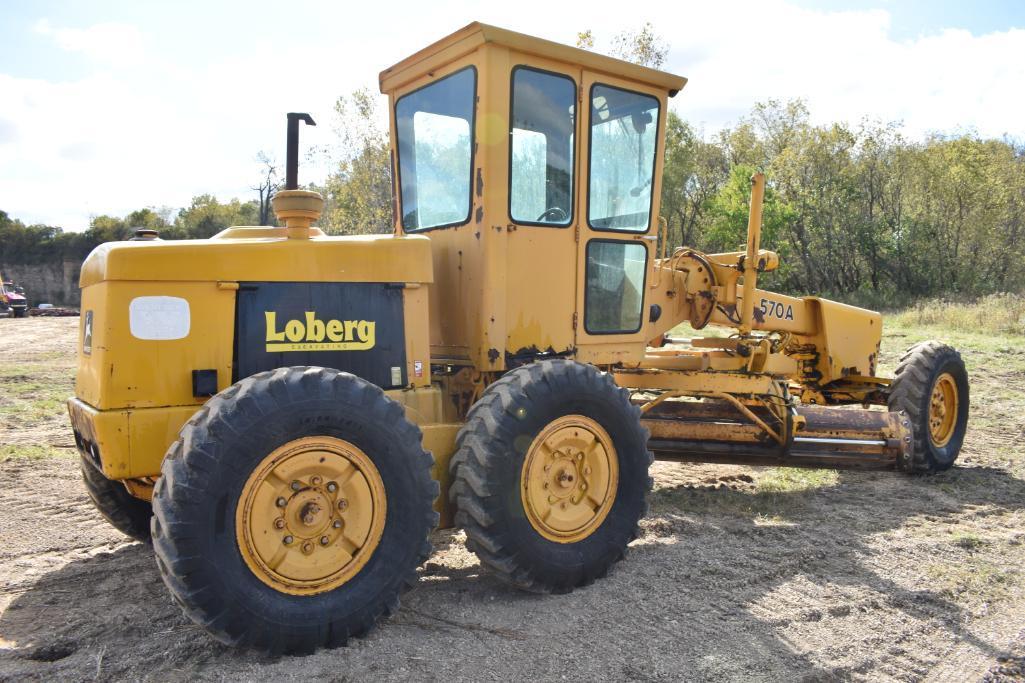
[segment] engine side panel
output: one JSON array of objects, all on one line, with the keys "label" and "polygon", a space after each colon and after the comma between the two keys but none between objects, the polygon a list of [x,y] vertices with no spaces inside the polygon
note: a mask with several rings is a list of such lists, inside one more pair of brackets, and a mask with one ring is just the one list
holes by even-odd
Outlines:
[{"label": "engine side panel", "polygon": [[305,365],[329,367],[352,373],[385,389],[400,388],[407,384],[406,347],[402,284],[368,283],[257,282],[240,284],[237,299],[237,320],[234,381],[274,368]]}]

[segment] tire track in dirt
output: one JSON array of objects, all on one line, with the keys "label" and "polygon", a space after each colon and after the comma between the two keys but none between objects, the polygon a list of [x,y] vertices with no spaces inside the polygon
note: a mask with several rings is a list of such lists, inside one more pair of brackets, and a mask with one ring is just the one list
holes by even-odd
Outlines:
[{"label": "tire track in dirt", "polygon": [[5,511],[0,518],[0,528],[4,540],[0,547],[0,560],[45,552],[94,547],[125,539],[123,535],[111,528],[93,507],[80,481],[81,476],[76,456],[42,461],[23,460],[4,463],[0,469],[0,509]]}]

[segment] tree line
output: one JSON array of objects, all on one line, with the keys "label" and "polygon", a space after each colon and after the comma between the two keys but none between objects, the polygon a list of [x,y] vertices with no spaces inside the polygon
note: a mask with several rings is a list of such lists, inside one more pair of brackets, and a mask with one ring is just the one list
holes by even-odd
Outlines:
[{"label": "tree line", "polygon": [[121,217],[102,215],[91,218],[88,228],[81,232],[64,231],[61,227],[37,224],[28,225],[0,209],[0,263],[33,265],[67,260],[82,261],[95,246],[106,242],[130,239],[138,229],[157,229],[162,239],[199,239],[208,238],[232,225],[260,225],[261,204],[259,200],[243,201],[236,199],[223,203],[212,195],[206,194],[194,197],[190,206],[175,212],[171,209],[141,208]]},{"label": "tree line", "polygon": [[[763,170],[767,177],[762,246],[780,252],[781,268],[763,280],[766,286],[791,294],[820,294],[881,307],[923,297],[973,297],[995,292],[1023,292],[1025,281],[1025,145],[1012,139],[987,139],[971,132],[910,138],[895,123],[814,123],[804,101],[758,103],[735,124],[707,136],[672,111],[668,114],[661,210],[669,225],[669,248],[685,245],[712,252],[744,248],[751,174]],[[180,211],[141,209],[122,217],[97,216],[81,234],[50,226],[26,225],[0,211],[0,262],[30,263],[82,258],[99,243],[129,238],[136,228],[154,228],[166,239],[206,238],[231,225],[272,224],[266,201],[277,186],[275,166],[264,155],[256,200],[223,202],[204,194]],[[323,151],[334,169],[322,183],[309,186],[325,195],[326,205],[320,225],[330,234],[389,233],[393,224],[392,186],[388,136],[378,99],[365,89],[338,99],[335,109],[337,142]],[[663,65],[668,47],[648,26],[613,37],[608,53],[655,67]],[[588,30],[579,34],[579,46],[594,50],[595,37]]]}]

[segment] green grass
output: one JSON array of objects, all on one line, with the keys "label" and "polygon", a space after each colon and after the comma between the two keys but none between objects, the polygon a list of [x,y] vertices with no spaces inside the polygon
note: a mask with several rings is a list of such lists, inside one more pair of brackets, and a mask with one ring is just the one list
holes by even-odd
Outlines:
[{"label": "green grass", "polygon": [[756,485],[756,492],[766,494],[782,494],[807,491],[835,486],[839,480],[839,473],[835,470],[824,470],[785,468],[772,468],[764,475],[758,478]]},{"label": "green grass", "polygon": [[779,523],[786,516],[796,513],[809,502],[808,494],[831,488],[839,483],[839,473],[834,470],[821,470],[775,467],[756,470],[754,487],[747,489],[674,489],[657,491],[654,497],[654,510],[665,509],[685,510],[696,513],[712,512],[728,516],[753,517],[764,523]]},{"label": "green grass", "polygon": [[55,448],[50,446],[30,445],[0,445],[0,462],[4,462],[17,459],[28,460],[32,460],[50,458],[64,458],[73,457],[76,453],[75,449],[63,448]]},{"label": "green grass", "polygon": [[1011,591],[1022,583],[1021,570],[1015,567],[1003,565],[993,560],[969,553],[963,560],[932,564],[926,567],[926,574],[933,582],[935,587],[942,595],[960,602],[994,602],[1006,597]]},{"label": "green grass", "polygon": [[0,367],[0,421],[18,425],[29,425],[53,418],[57,414],[65,410],[65,400],[74,393],[73,370],[66,365],[62,366],[46,362],[31,362]]}]

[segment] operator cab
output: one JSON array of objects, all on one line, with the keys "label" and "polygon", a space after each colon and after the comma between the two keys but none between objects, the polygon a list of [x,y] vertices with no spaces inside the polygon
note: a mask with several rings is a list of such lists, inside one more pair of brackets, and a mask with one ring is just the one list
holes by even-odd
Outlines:
[{"label": "operator cab", "polygon": [[436,282],[429,288],[432,358],[471,362],[481,369],[502,370],[538,357],[564,356],[601,364],[642,358],[655,314],[646,307],[645,292],[654,264],[667,99],[685,86],[685,78],[475,22],[381,73],[380,85],[391,101],[396,234],[425,234],[431,239]]}]

